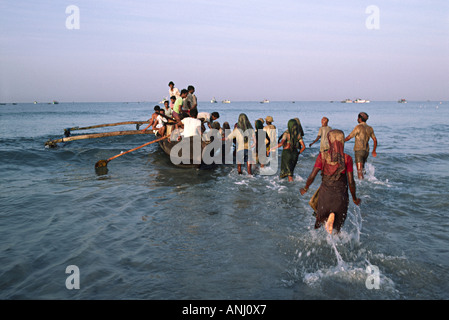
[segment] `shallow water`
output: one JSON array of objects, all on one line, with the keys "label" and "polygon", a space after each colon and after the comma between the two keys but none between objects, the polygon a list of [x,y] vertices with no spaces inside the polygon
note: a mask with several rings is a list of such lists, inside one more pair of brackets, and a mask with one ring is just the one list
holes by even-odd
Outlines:
[{"label": "shallow water", "polygon": [[[241,112],[245,112],[253,124],[255,119],[272,115],[279,131],[285,130],[289,118],[299,117],[305,132],[306,151],[300,156],[293,184],[277,175],[238,175],[234,164],[209,170],[181,169],[173,166],[156,143],[111,161],[106,175],[97,175],[93,167],[96,162],[140,145],[155,138],[141,135],[82,140],[62,144],[56,149],[44,148],[45,141],[62,137],[64,128],[125,121],[148,119],[155,103],[97,103],[23,104],[0,106],[1,171],[0,238],[0,299],[383,299],[448,299],[449,260],[447,231],[449,147],[448,102],[373,102],[361,105],[324,102],[272,102],[264,105],[257,102],[200,103],[200,111],[220,111],[220,123],[227,121],[233,126]],[[304,197],[298,193],[312,169],[319,147],[319,142],[309,149],[307,145],[315,139],[322,116],[327,116],[331,127],[341,129],[347,134],[354,128],[359,111],[365,111],[379,141],[376,158],[369,156],[365,181],[356,181],[358,196],[363,200],[360,208],[350,204],[347,219],[340,235],[329,236],[323,229],[314,230],[314,218],[308,200],[320,183],[319,176]],[[66,268],[74,264],[80,269],[80,290],[66,289]],[[122,126],[87,131],[96,132],[135,128]],[[353,140],[345,145],[346,153],[353,155]]]}]

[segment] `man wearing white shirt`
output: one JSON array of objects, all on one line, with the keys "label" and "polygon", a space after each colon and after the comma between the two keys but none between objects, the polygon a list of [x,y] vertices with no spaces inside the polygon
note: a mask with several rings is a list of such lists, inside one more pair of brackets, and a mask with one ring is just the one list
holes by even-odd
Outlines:
[{"label": "man wearing white shirt", "polygon": [[191,116],[184,117],[180,122],[180,124],[178,121],[178,125],[184,129],[182,136],[185,138],[198,135],[201,136],[201,122],[197,117],[197,111],[196,109],[192,109],[190,115]]},{"label": "man wearing white shirt", "polygon": [[[175,131],[178,131],[178,127],[184,129],[176,139],[181,142],[174,147],[173,147],[170,153],[170,157],[172,162],[176,164],[183,163],[189,163],[193,161],[192,163],[199,164],[201,163],[201,133],[201,121],[195,117],[197,117],[197,110],[192,108],[190,116],[186,113],[182,113],[182,120],[177,122]],[[179,155],[179,151],[181,151],[181,155]]]}]

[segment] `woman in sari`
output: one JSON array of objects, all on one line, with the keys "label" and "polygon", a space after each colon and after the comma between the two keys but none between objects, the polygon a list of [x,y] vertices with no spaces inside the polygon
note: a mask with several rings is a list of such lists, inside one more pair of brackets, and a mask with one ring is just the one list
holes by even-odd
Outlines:
[{"label": "woman in sari", "polygon": [[301,195],[305,194],[310,186],[313,182],[320,169],[322,173],[322,182],[319,188],[316,216],[315,229],[319,228],[324,222],[327,233],[332,234],[333,228],[339,233],[341,228],[345,221],[349,202],[348,185],[352,196],[353,202],[358,206],[361,201],[356,195],[356,188],[353,175],[353,164],[352,157],[344,153],[344,141],[345,137],[343,131],[339,130],[331,130],[327,136],[329,143],[329,150],[319,154],[317,158],[313,169],[306,182],[305,187],[300,190]]},{"label": "woman in sari", "polygon": [[[255,148],[256,156],[256,163],[260,163],[259,159],[259,152],[261,151],[265,153],[264,156],[266,156],[267,152],[267,147],[268,149],[270,143],[270,139],[267,133],[263,128],[264,128],[263,123],[261,119],[259,119],[255,121],[256,141],[256,150]],[[265,167],[263,163],[261,163],[261,167]],[[263,145],[265,147],[259,147]]]},{"label": "woman in sari", "polygon": [[293,176],[294,170],[296,166],[299,154],[305,150],[305,145],[302,138],[300,134],[298,123],[295,119],[288,120],[288,130],[284,132],[278,145],[270,149],[273,151],[277,148],[283,147],[281,158],[281,167],[280,178],[288,177],[288,181],[293,181]]},{"label": "woman in sari", "polygon": [[232,141],[235,137],[236,141],[236,155],[237,169],[239,174],[242,174],[242,164],[247,163],[247,170],[249,175],[252,175],[251,165],[255,163],[255,155],[251,151],[252,148],[254,148],[256,139],[255,136],[255,132],[246,114],[242,113],[239,115],[238,122],[234,129],[228,136],[226,139],[228,141]]}]

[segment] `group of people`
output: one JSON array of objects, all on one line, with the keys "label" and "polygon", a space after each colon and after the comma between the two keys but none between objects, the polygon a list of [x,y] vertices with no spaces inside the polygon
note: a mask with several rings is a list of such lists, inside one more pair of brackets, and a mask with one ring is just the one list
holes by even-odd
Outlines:
[{"label": "group of people", "polygon": [[171,80],[168,85],[169,87],[170,101],[165,99],[163,108],[157,105],[154,108],[154,112],[149,120],[148,126],[141,131],[145,132],[148,128],[152,127],[155,134],[164,137],[167,133],[167,125],[173,125],[177,130],[182,132],[182,136],[186,138],[197,134],[202,135],[206,130],[206,126],[212,128],[213,122],[219,118],[219,112],[213,112],[212,113],[204,112],[198,113],[198,104],[194,86],[190,85],[187,88],[180,91],[175,87],[173,82]]},{"label": "group of people", "polygon": [[[198,113],[198,104],[194,87],[190,86],[180,91],[174,87],[174,82],[169,82],[169,91],[171,103],[165,101],[164,109],[156,106],[149,124],[143,131],[152,126],[155,133],[161,136],[166,135],[166,124],[173,124],[176,129],[181,129],[183,138],[199,135],[205,140],[221,139],[223,143],[222,154],[233,154],[237,168],[238,173],[242,175],[242,166],[246,163],[248,174],[252,174],[253,165],[257,163],[264,167],[264,163],[258,161],[262,152],[267,157],[277,149],[282,147],[280,177],[293,181],[294,171],[300,155],[305,149],[304,132],[299,118],[290,119],[287,124],[287,130],[277,139],[277,130],[272,116],[256,119],[254,128],[245,113],[241,113],[232,131],[228,122],[224,122],[222,128],[216,120],[220,117],[217,111],[210,113],[204,112]],[[320,228],[323,224],[328,233],[332,234],[333,230],[339,232],[345,220],[349,203],[348,187],[351,193],[353,202],[358,206],[362,201],[357,197],[353,171],[353,158],[344,151],[344,143],[355,137],[354,152],[357,174],[360,180],[364,178],[364,167],[370,151],[369,140],[373,141],[372,157],[376,157],[377,141],[373,128],[367,124],[368,114],[362,112],[358,114],[357,125],[347,137],[342,130],[330,128],[328,117],[323,117],[316,139],[309,144],[309,148],[320,139],[320,152],[315,161],[314,167],[308,178],[304,187],[300,189],[301,196],[306,193],[320,171],[322,176],[322,183],[309,202],[315,212],[316,219],[315,228]],[[226,150],[230,141],[234,142],[234,151]],[[210,129],[216,129],[208,132],[206,126]],[[209,133],[214,132],[215,136]]]},{"label": "group of people", "polygon": [[356,205],[360,205],[361,199],[356,196],[356,187],[353,174],[353,161],[352,157],[344,152],[344,143],[355,137],[354,153],[358,177],[360,179],[364,178],[363,173],[365,163],[369,154],[369,140],[373,139],[373,146],[372,155],[376,158],[377,140],[373,128],[366,123],[369,115],[364,112],[360,112],[357,119],[358,124],[349,135],[345,137],[343,130],[333,129],[328,126],[329,118],[323,117],[321,121],[322,125],[320,129],[317,137],[309,146],[321,139],[320,148],[320,152],[316,160],[312,171],[308,178],[304,187],[300,189],[301,196],[305,194],[314,180],[319,171],[321,171],[322,181],[320,186],[311,199],[310,204],[314,210],[316,217],[315,228],[319,228],[323,223],[328,233],[331,235],[334,229],[339,232],[346,218],[349,201],[348,186],[353,201]]}]

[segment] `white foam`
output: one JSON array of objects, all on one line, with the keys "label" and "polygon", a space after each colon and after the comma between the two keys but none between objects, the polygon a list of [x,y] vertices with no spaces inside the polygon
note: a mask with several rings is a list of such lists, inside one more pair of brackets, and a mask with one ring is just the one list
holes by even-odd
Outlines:
[{"label": "white foam", "polygon": [[378,180],[375,176],[375,167],[374,165],[370,163],[366,163],[365,166],[365,168],[364,179],[369,182],[372,183],[380,185],[383,185],[387,187],[392,187],[387,178],[385,181]]},{"label": "white foam", "polygon": [[263,177],[267,180],[268,184],[266,186],[268,189],[276,191],[279,193],[283,193],[286,191],[287,187],[284,185],[280,184],[279,177]]}]

